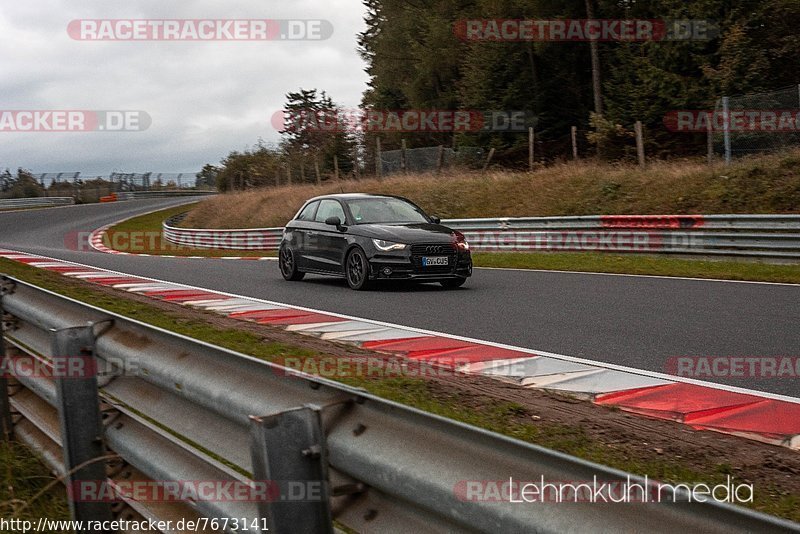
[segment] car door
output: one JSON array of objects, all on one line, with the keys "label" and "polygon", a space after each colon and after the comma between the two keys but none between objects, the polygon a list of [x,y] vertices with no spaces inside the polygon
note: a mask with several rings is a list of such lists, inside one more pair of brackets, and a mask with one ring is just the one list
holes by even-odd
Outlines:
[{"label": "car door", "polygon": [[322,199],[315,216],[315,221],[317,225],[316,247],[314,261],[318,262],[318,269],[326,271],[339,273],[343,272],[344,251],[347,245],[347,233],[334,226],[324,224],[329,217],[337,217],[343,224],[347,223],[345,212],[341,203],[334,199]]},{"label": "car door", "polygon": [[312,263],[311,258],[316,238],[315,234],[317,225],[314,219],[320,203],[319,201],[314,201],[306,205],[287,228],[288,235],[284,237],[295,253],[298,268],[303,269],[312,268]]}]

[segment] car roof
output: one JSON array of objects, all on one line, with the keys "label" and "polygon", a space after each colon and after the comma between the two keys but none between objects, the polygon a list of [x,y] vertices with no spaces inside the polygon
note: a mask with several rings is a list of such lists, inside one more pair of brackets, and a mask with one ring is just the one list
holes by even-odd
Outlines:
[{"label": "car roof", "polygon": [[356,193],[340,193],[338,194],[331,194],[318,196],[310,199],[305,203],[325,199],[331,199],[346,200],[370,198],[395,198],[406,201],[409,201],[401,196],[378,194]]}]

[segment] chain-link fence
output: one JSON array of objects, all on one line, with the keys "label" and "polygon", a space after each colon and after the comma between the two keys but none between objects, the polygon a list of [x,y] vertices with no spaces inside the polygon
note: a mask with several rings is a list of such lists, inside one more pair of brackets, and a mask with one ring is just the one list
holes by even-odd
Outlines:
[{"label": "chain-link fence", "polygon": [[196,187],[197,178],[195,173],[151,173],[113,173],[110,177],[110,181],[121,184],[121,191],[149,190],[161,188],[165,187],[182,189]]},{"label": "chain-link fence", "polygon": [[413,173],[430,172],[455,167],[473,167],[479,165],[486,158],[484,149],[476,147],[460,147],[456,149],[440,147],[436,146],[401,150],[385,151],[381,153],[381,168],[384,175],[399,173],[403,171],[403,155],[405,151],[405,167],[407,172]]},{"label": "chain-link fence", "polygon": [[714,131],[713,136],[714,151],[724,156],[727,162],[733,157],[749,154],[775,151],[800,145],[800,84],[768,92],[719,98],[716,104],[713,122]]},{"label": "chain-link fence", "polygon": [[166,188],[190,189],[197,187],[197,180],[196,173],[123,173],[115,172],[108,175],[83,175],[79,172],[59,172],[57,173],[44,173],[31,175],[42,188],[48,189],[69,184],[77,184],[89,182],[109,182],[114,192],[133,191],[145,191],[153,189]]}]

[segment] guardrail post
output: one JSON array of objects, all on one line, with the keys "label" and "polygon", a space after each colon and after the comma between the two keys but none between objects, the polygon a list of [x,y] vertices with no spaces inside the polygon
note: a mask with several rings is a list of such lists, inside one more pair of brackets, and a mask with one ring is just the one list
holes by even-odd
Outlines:
[{"label": "guardrail post", "polygon": [[328,474],[327,450],[322,427],[320,410],[309,407],[302,407],[263,417],[251,417],[251,447],[254,481],[266,483],[281,492],[271,492],[268,499],[259,503],[259,514],[266,523],[271,533],[283,534],[297,532],[333,533]]},{"label": "guardrail post", "polygon": [[[105,462],[97,460],[105,454],[102,437],[103,433],[99,403],[93,328],[91,325],[52,331],[52,352],[56,365],[56,386],[64,459],[67,475],[64,481],[68,489],[70,511],[73,519],[80,521],[110,521],[112,516],[110,502],[84,502],[74,492],[82,481],[105,485],[107,480]],[[67,373],[59,372],[66,369]]]},{"label": "guardrail post", "polygon": [[9,380],[5,370],[7,369],[6,360],[7,357],[4,337],[5,329],[3,299],[4,295],[11,291],[11,286],[7,284],[7,280],[0,280],[0,439],[6,442],[11,440],[13,435],[13,423],[9,393]]}]

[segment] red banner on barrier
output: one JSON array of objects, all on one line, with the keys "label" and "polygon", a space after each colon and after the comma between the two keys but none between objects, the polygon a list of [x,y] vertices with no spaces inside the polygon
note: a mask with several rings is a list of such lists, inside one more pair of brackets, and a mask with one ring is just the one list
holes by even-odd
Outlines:
[{"label": "red banner on barrier", "polygon": [[700,227],[704,225],[704,215],[622,215],[618,216],[601,216],[601,227],[608,228],[673,228],[677,229],[694,228]]}]

